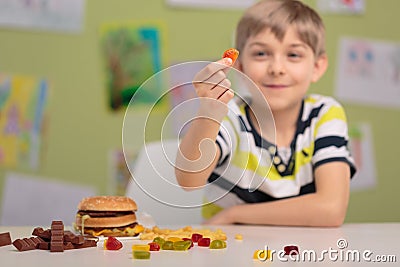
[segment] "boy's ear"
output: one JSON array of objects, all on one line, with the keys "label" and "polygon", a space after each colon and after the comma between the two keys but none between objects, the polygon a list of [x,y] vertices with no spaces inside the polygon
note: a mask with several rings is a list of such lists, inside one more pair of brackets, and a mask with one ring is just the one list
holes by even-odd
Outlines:
[{"label": "boy's ear", "polygon": [[234,62],[233,67],[240,71],[244,71],[242,69],[242,65],[240,60],[238,59]]},{"label": "boy's ear", "polygon": [[324,55],[319,56],[317,60],[315,61],[313,77],[312,78],[312,82],[317,82],[323,75],[326,71],[328,66],[328,58],[326,54],[322,54]]}]

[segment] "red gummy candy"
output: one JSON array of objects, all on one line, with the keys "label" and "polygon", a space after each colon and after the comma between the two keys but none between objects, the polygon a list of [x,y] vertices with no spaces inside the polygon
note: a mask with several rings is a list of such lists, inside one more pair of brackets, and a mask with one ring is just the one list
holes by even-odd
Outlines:
[{"label": "red gummy candy", "polygon": [[151,242],[147,244],[150,246],[150,249],[148,250],[153,251],[159,251],[160,249],[160,245],[158,243],[154,242]]},{"label": "red gummy candy", "polygon": [[299,254],[299,250],[297,246],[293,245],[289,245],[284,247],[285,255],[297,255]]},{"label": "red gummy candy", "polygon": [[198,246],[207,247],[211,246],[210,245],[210,238],[200,238],[198,241]]},{"label": "red gummy candy", "polygon": [[118,250],[122,248],[123,246],[121,242],[117,239],[114,237],[108,237],[106,241],[105,240],[106,244],[105,246],[107,250]]},{"label": "red gummy candy", "polygon": [[199,239],[201,239],[203,236],[202,235],[197,233],[193,233],[191,238],[192,242],[197,243]]}]

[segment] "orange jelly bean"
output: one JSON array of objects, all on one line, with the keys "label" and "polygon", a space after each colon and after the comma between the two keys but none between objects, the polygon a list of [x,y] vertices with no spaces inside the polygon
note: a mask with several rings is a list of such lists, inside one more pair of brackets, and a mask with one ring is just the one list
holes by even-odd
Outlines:
[{"label": "orange jelly bean", "polygon": [[235,62],[239,55],[239,51],[234,48],[231,48],[227,50],[223,53],[223,58],[230,58],[232,61],[232,65]]}]

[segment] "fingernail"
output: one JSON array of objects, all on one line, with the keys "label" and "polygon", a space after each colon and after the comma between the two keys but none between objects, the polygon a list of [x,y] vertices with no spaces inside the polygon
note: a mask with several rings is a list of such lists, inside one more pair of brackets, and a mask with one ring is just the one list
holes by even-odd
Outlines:
[{"label": "fingernail", "polygon": [[232,63],[232,59],[228,57],[224,58],[224,63],[227,65],[231,65]]}]

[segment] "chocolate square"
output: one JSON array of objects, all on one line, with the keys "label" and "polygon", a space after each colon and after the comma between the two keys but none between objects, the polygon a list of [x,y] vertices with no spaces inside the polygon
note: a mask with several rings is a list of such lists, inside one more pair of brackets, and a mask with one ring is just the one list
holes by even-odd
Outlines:
[{"label": "chocolate square", "polygon": [[13,244],[15,248],[16,247],[18,251],[25,251],[34,249],[34,247],[30,246],[25,240],[21,239],[17,239],[11,244]]},{"label": "chocolate square", "polygon": [[9,232],[4,232],[6,233],[0,233],[0,247],[3,246],[10,245],[12,244],[11,237]]},{"label": "chocolate square", "polygon": [[64,250],[64,245],[62,241],[61,242],[57,241],[58,242],[51,242],[50,245],[50,252],[63,252]]},{"label": "chocolate square", "polygon": [[38,249],[45,250],[49,250],[50,246],[50,243],[45,241],[41,242],[40,242],[37,247]]},{"label": "chocolate square", "polygon": [[64,242],[64,246],[63,244],[64,250],[68,250],[73,249],[75,248],[73,244],[70,242]]},{"label": "chocolate square", "polygon": [[29,249],[34,249],[36,248],[36,244],[29,238],[23,238],[24,241],[29,245]]},{"label": "chocolate square", "polygon": [[95,240],[85,239],[83,243],[81,244],[74,244],[74,247],[77,249],[92,247],[96,247],[97,245],[97,241]]}]

